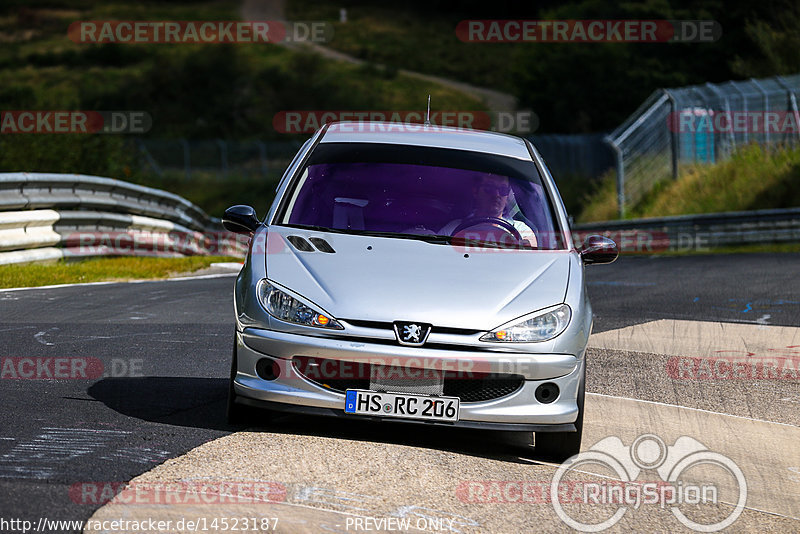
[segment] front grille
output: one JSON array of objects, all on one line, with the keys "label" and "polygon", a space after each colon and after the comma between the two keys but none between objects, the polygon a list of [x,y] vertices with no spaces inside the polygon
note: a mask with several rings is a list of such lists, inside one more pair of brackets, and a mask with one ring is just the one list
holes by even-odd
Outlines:
[{"label": "front grille", "polygon": [[412,368],[396,368],[384,366],[300,356],[295,356],[292,362],[297,372],[308,380],[324,388],[341,393],[349,389],[358,389],[401,392],[427,395],[439,390],[434,383],[440,383],[441,394],[445,396],[459,397],[464,403],[489,401],[509,395],[519,390],[524,385],[524,376],[511,374],[467,373],[447,371],[442,375],[441,371],[436,371]]},{"label": "front grille", "polygon": [[[370,321],[366,320],[341,319],[349,324],[367,328],[388,330],[393,332],[393,322]],[[432,325],[431,333],[451,334],[460,335],[474,335],[485,331],[482,330],[448,327]]]},{"label": "front grille", "polygon": [[372,365],[370,370],[371,374],[369,389],[375,391],[429,395],[443,396],[443,377],[441,371],[430,370],[423,374],[420,370],[403,368],[394,366]]},{"label": "front grille", "polygon": [[462,402],[481,402],[500,398],[512,394],[521,388],[524,383],[524,377],[520,375],[506,374],[473,374],[473,378],[447,377],[452,372],[445,372],[444,395],[448,396],[459,397]]}]

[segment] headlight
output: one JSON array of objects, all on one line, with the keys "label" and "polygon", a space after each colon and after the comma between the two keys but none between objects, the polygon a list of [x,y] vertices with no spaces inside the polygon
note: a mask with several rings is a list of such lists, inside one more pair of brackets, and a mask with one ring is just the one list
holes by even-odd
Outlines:
[{"label": "headlight", "polygon": [[559,335],[566,329],[571,317],[571,309],[567,304],[562,304],[540,312],[513,324],[506,324],[481,337],[480,341],[505,342],[537,342],[549,340]]},{"label": "headlight", "polygon": [[303,303],[272,285],[267,280],[263,279],[258,283],[257,289],[258,297],[262,306],[266,309],[268,313],[276,318],[288,322],[308,326],[333,329],[344,329],[341,325],[333,318]]}]

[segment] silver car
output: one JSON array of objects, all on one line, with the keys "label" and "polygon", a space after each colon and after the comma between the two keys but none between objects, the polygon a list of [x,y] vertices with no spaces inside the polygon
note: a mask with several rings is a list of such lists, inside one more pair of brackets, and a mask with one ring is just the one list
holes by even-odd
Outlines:
[{"label": "silver car", "polygon": [[547,166],[529,141],[504,134],[413,124],[378,123],[332,123],[321,128],[298,152],[278,186],[276,198],[262,222],[250,205],[226,209],[223,223],[228,230],[251,235],[248,256],[235,284],[236,328],[227,411],[231,422],[241,422],[245,414],[263,421],[276,411],[434,425],[535,432],[535,455],[562,460],[580,451],[585,383],[585,352],[593,321],[584,281],[584,263],[611,263],[618,255],[613,240],[591,235],[578,250],[573,243],[565,209]]}]

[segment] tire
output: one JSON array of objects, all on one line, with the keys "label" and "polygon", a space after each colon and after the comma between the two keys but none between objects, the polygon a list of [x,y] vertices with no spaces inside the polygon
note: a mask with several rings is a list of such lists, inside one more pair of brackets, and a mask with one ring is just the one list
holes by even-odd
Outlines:
[{"label": "tire", "polygon": [[232,360],[227,399],[226,416],[228,424],[238,426],[255,424],[266,425],[271,423],[275,416],[275,412],[260,408],[256,408],[236,403],[237,396],[234,387],[234,382],[237,371],[237,341],[235,336],[232,353]]},{"label": "tire", "polygon": [[534,453],[537,458],[546,459],[553,462],[562,463],[571,457],[579,453],[581,444],[584,414],[585,388],[585,371],[579,386],[577,401],[578,409],[578,419],[574,422],[577,432],[568,432],[536,433]]},{"label": "tire", "polygon": [[228,391],[226,413],[227,423],[234,425],[238,425],[246,422],[248,410],[244,406],[240,405],[235,402],[237,396],[234,389],[234,382],[237,371],[237,342],[235,336],[232,353],[232,360]]}]

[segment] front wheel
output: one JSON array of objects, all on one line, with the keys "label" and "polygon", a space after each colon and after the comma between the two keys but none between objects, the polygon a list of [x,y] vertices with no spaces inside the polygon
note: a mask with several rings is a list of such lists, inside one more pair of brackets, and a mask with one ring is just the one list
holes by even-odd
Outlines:
[{"label": "front wheel", "polygon": [[534,454],[539,458],[550,460],[558,463],[562,463],[571,457],[579,453],[581,444],[584,413],[585,387],[585,373],[581,380],[579,387],[577,399],[578,411],[578,417],[575,422],[576,432],[535,433],[535,443]]},{"label": "front wheel", "polygon": [[236,400],[239,396],[235,394],[234,382],[237,372],[238,361],[237,360],[237,340],[235,335],[232,353],[232,361],[228,389],[226,412],[227,424],[234,425],[254,424],[269,425],[276,416],[275,412],[262,408],[256,408],[237,403]]},{"label": "front wheel", "polygon": [[234,341],[232,355],[232,362],[229,382],[226,412],[226,416],[228,424],[237,425],[246,422],[247,418],[247,407],[240,405],[235,402],[237,396],[234,387],[234,382],[237,371],[237,341],[235,336]]}]

